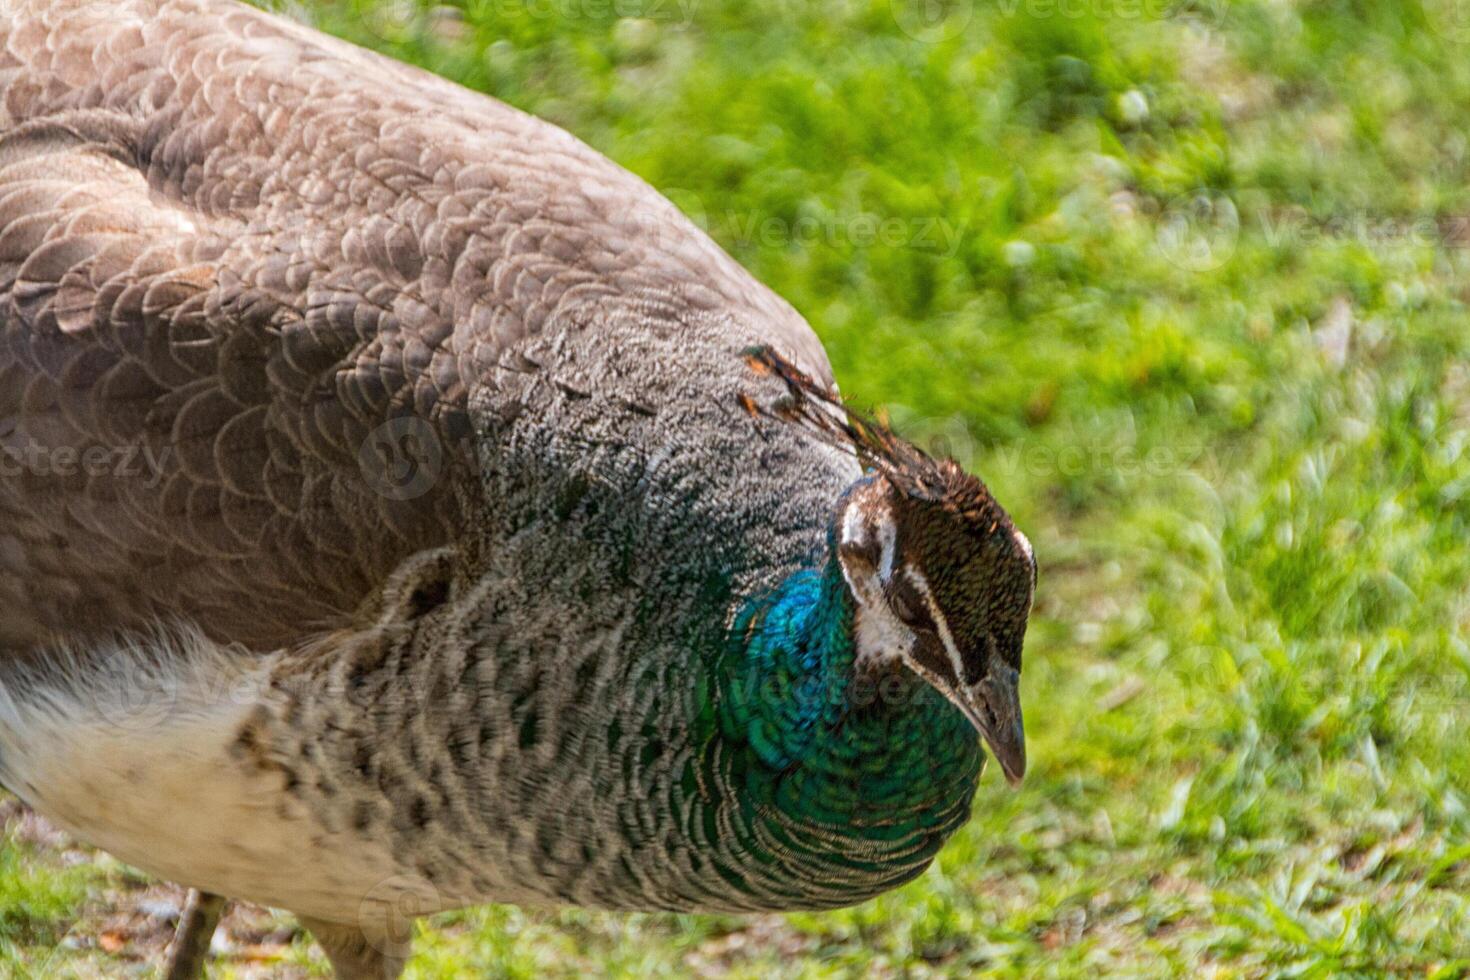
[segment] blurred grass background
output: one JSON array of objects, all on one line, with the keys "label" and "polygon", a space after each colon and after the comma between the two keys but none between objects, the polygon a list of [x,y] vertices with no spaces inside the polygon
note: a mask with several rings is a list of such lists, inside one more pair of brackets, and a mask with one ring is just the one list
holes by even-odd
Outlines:
[{"label": "blurred grass background", "polygon": [[[902,432],[957,455],[985,478],[1034,541],[1042,575],[1023,683],[1033,768],[1019,793],[988,776],[969,825],[916,883],[849,912],[750,919],[470,910],[426,923],[410,977],[995,975],[1470,976],[1470,559],[1470,428],[1470,3],[1373,0],[489,0],[438,8],[403,0],[291,3],[287,14],[445,75],[558,123],[653,183],[815,324],[851,400],[885,408]],[[152,887],[107,857],[47,840],[12,806],[0,857],[0,970],[23,976],[107,975],[155,950],[135,927]],[[218,962],[216,977],[324,975],[324,966],[281,920],[265,919],[255,938]]]}]

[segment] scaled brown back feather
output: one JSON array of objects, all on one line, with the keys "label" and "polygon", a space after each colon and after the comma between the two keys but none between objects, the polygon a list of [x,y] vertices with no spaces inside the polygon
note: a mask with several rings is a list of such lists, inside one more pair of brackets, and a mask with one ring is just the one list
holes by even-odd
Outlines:
[{"label": "scaled brown back feather", "polygon": [[[690,348],[726,345],[732,353],[763,337],[819,375],[829,370],[819,341],[793,309],[750,276],[649,186],[557,128],[455,84],[238,4],[212,0],[0,0],[0,419],[13,422],[0,448],[0,651],[180,616],[214,637],[265,649],[353,622],[406,555],[465,538],[489,508],[475,472],[481,432],[562,379],[542,363],[599,362],[616,343],[675,336]],[[453,464],[410,500],[377,492],[362,470],[362,450],[382,427],[408,416],[423,421]],[[136,480],[85,471],[62,474],[25,460],[33,446],[48,460],[106,453],[139,471]]]}]

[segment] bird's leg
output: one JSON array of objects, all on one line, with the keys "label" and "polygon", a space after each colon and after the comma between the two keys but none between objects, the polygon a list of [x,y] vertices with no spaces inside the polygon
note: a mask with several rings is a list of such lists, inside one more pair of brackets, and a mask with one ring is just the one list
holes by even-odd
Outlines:
[{"label": "bird's leg", "polygon": [[191,889],[181,915],[162,976],[163,980],[200,980],[203,975],[203,967],[213,936],[226,904],[226,899],[220,896]]},{"label": "bird's leg", "polygon": [[337,980],[396,980],[404,969],[410,954],[411,938],[392,934],[405,930],[393,928],[391,924],[383,927],[350,925],[307,918],[298,916],[302,925],[314,936],[332,964]]}]

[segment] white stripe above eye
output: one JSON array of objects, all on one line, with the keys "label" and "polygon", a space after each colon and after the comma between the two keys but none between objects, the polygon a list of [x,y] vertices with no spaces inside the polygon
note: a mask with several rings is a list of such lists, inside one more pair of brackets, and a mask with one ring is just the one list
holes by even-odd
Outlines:
[{"label": "white stripe above eye", "polygon": [[856,505],[848,508],[843,520],[842,537],[843,542],[857,546],[861,546],[866,539],[866,529],[861,508]]},{"label": "white stripe above eye", "polygon": [[879,535],[881,544],[881,556],[879,570],[880,579],[885,585],[891,581],[893,573],[896,555],[896,528],[891,514],[885,509],[878,522]]},{"label": "white stripe above eye", "polygon": [[964,684],[965,672],[963,662],[946,620],[942,613],[922,572],[906,566],[904,571],[909,580],[924,599],[939,636],[953,666],[956,679],[960,684]]},{"label": "white stripe above eye", "polygon": [[1034,555],[1031,543],[1025,534],[1016,528],[1013,533],[1017,545],[1026,557],[1028,561],[1034,560]]}]

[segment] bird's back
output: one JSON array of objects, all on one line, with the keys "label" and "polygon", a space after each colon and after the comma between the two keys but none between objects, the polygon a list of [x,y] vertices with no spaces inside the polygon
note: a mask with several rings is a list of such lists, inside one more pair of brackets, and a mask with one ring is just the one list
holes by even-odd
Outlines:
[{"label": "bird's back", "polygon": [[[539,468],[586,471],[609,445],[634,445],[641,460],[711,461],[757,444],[751,435],[707,437],[734,404],[743,345],[771,342],[819,377],[829,377],[821,346],[797,313],[743,271],[649,187],[557,128],[434,77],[226,0],[133,0],[117,3],[0,0],[0,524],[0,651],[178,617],[217,638],[266,649],[351,621],[407,556],[453,542],[469,563],[482,525],[520,520],[505,511]],[[811,499],[787,501],[787,525],[811,524]],[[778,487],[787,471],[750,461]],[[530,434],[516,420],[528,411],[540,419]],[[852,475],[827,461],[817,471]]]}]

